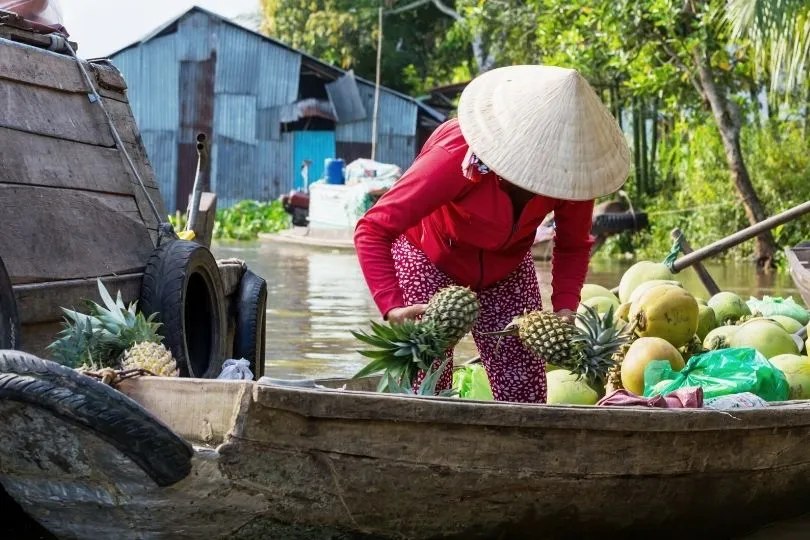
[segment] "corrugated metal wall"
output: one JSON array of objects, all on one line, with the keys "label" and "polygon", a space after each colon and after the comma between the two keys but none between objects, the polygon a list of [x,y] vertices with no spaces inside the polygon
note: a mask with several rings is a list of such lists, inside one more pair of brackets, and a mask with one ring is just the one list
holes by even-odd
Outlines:
[{"label": "corrugated metal wall", "polygon": [[[415,156],[415,131],[418,111],[416,104],[393,94],[384,91],[380,93],[378,128],[377,160],[398,165],[404,169],[411,164]],[[373,132],[372,128],[374,100],[374,86],[358,81],[360,95],[368,114],[364,121],[336,125],[336,138],[337,143],[370,143]]]},{"label": "corrugated metal wall", "polygon": [[[308,177],[310,184],[324,176],[324,165],[326,158],[336,158],[335,132],[331,131],[296,131],[294,135],[294,166],[300,172],[300,167],[304,160],[312,161],[308,171]],[[301,174],[295,176],[294,187],[303,189],[304,180]]]},{"label": "corrugated metal wall", "polygon": [[[202,108],[201,97],[180,86],[181,62],[188,78],[197,62],[209,61],[214,64],[213,128],[211,154],[211,186],[217,192],[220,207],[228,206],[245,198],[264,200],[275,199],[301,181],[294,134],[280,132],[279,108],[297,101],[302,56],[244,29],[229,24],[203,11],[193,10],[178,22],[177,31],[134,46],[116,55],[112,60],[127,80],[129,99],[168,209],[185,206],[185,201],[176,201],[178,181],[178,144],[192,144],[196,122],[189,123],[189,113]],[[384,91],[380,95],[378,160],[408,167],[415,156],[416,103]],[[360,147],[357,143],[371,143],[374,91],[373,85],[358,81],[359,91],[368,114],[367,120],[337,126],[328,148],[318,148],[316,153],[335,153],[335,143]],[[321,144],[315,135],[298,135],[299,144]],[[323,167],[323,159],[317,158],[312,173]],[[301,148],[303,153],[312,153],[313,148]],[[181,109],[183,114],[185,129],[181,127]]]}]

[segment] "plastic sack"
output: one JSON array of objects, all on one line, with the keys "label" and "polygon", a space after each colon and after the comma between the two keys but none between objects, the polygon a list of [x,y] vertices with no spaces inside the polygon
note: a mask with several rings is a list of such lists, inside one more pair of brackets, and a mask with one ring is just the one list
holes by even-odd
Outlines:
[{"label": "plastic sack", "polygon": [[750,392],[767,401],[780,401],[787,400],[789,395],[789,386],[784,373],[768,361],[760,352],[752,348],[730,348],[710,352],[691,357],[685,367],[680,371],[674,371],[667,360],[651,362],[645,370],[645,384],[644,397],[650,397],[661,394],[667,394],[681,388],[692,387],[702,387],[706,401],[721,396]]},{"label": "plastic sack", "polygon": [[608,394],[599,400],[596,404],[598,406],[625,406],[659,408],[701,408],[703,405],[703,390],[699,387],[686,387],[665,395],[657,395],[653,397],[641,397],[625,389],[620,389]]},{"label": "plastic sack", "polygon": [[752,312],[757,311],[766,317],[777,315],[787,316],[796,320],[803,325],[807,325],[810,320],[810,313],[803,307],[794,301],[792,297],[787,298],[764,296],[761,300],[751,296],[747,303]]},{"label": "plastic sack", "polygon": [[767,407],[767,402],[761,398],[749,392],[734,394],[713,398],[704,402],[704,407],[717,410],[733,409],[738,408],[763,408]]},{"label": "plastic sack", "polygon": [[241,359],[229,359],[224,362],[222,371],[221,372],[217,379],[235,380],[253,380],[254,376],[250,369],[250,362],[243,358]]},{"label": "plastic sack", "polygon": [[479,364],[474,364],[461,367],[454,372],[453,377],[453,388],[457,391],[460,398],[480,400],[494,400],[489,380],[483,365]]},{"label": "plastic sack", "polygon": [[63,25],[64,20],[59,0],[0,0],[0,10],[8,11],[16,14],[24,18],[30,23],[39,31],[56,31],[68,35]]}]

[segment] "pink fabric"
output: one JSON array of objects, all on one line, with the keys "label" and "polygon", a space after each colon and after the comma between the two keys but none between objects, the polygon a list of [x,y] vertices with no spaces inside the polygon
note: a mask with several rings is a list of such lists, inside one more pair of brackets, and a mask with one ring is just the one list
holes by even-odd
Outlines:
[{"label": "pink fabric", "polygon": [[[545,361],[538,359],[521,345],[517,337],[482,336],[481,333],[501,330],[517,316],[523,314],[525,310],[541,310],[541,299],[534,262],[529,251],[515,271],[504,279],[478,292],[481,309],[478,321],[472,333],[482,361],[490,381],[494,399],[498,401],[533,403],[545,403],[547,394],[545,368]],[[392,246],[392,254],[395,264],[397,279],[407,305],[426,303],[441,289],[455,283],[448,275],[436,268],[422,251],[410,244],[405,237],[399,237]],[[449,389],[452,384],[452,351],[448,351],[449,361],[436,390]],[[423,371],[419,376],[416,385],[420,385],[425,375]],[[443,359],[437,359],[434,365],[437,369]]]},{"label": "pink fabric", "polygon": [[687,387],[672,392],[664,396],[660,395],[652,397],[647,397],[639,396],[625,389],[617,390],[607,395],[600,400],[596,405],[603,406],[642,406],[660,408],[702,408],[703,404],[703,389],[699,387]]}]

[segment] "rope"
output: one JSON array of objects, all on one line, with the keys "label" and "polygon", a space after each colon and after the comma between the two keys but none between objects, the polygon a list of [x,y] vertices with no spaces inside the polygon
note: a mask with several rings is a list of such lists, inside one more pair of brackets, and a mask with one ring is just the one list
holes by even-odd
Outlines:
[{"label": "rope", "polygon": [[[166,224],[160,214],[154,202],[150,196],[142,179],[133,162],[118,132],[110,115],[105,106],[101,97],[97,91],[82,62],[77,56],[72,47],[68,46],[66,48],[77,63],[81,72],[91,91],[90,98],[91,103],[98,104],[106,118],[107,122],[117,146],[122,151],[131,170],[138,182],[149,204],[158,224],[164,229]],[[50,34],[52,41],[54,36],[58,39],[65,39],[61,36]]]},{"label": "rope", "polygon": [[682,250],[682,246],[679,238],[674,240],[670,251],[662,263],[674,274],[675,273],[674,264],[678,256]]},{"label": "rope", "polygon": [[148,370],[138,368],[126,370],[115,370],[109,367],[96,371],[88,371],[78,370],[84,375],[98,379],[103,383],[113,387],[125,380],[141,376],[156,376],[155,374]]}]

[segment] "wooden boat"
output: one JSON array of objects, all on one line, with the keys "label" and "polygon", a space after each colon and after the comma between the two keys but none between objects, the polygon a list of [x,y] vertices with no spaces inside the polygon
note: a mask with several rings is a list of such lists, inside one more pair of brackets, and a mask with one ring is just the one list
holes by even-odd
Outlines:
[{"label": "wooden boat", "polygon": [[[64,409],[0,392],[0,482],[24,510],[59,538],[118,538],[435,539],[646,537],[728,538],[772,521],[806,513],[810,468],[810,401],[777,403],[763,409],[735,409],[730,411],[569,406],[540,406],[372,393],[372,381],[247,382],[144,377],[121,382],[119,388],[129,399],[97,381],[73,381],[52,392],[62,397],[81,396],[85,410],[111,415],[137,401],[138,421],[165,430],[160,447],[141,437],[141,445],[129,445],[98,433],[111,425],[67,421]],[[49,368],[21,369],[0,352],[0,378],[7,389],[15,377],[39,378],[43,384],[65,376]],[[145,471],[163,465],[162,483]],[[107,393],[119,396],[113,406]]]},{"label": "wooden boat", "polygon": [[786,248],[785,252],[787,258],[790,274],[802,297],[806,305],[810,307],[810,242],[805,242],[791,248]]}]

